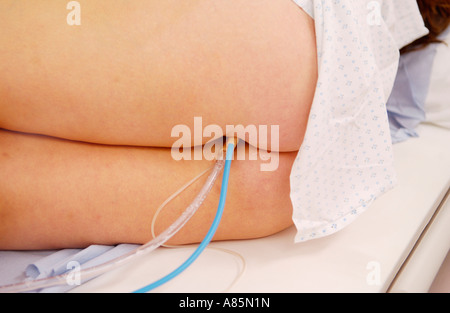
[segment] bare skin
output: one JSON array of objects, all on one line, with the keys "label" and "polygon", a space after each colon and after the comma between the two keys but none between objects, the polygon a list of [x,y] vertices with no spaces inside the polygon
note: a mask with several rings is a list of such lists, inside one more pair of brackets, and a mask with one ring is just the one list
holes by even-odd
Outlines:
[{"label": "bare skin", "polygon": [[[116,147],[72,142],[53,138],[0,131],[0,169],[3,178],[0,182],[0,246],[4,249],[44,249],[68,247],[83,247],[91,244],[144,243],[151,239],[151,221],[158,206],[179,188],[201,172],[213,165],[212,161],[173,161],[168,148]],[[289,195],[289,173],[296,153],[282,153],[279,169],[275,172],[260,172],[259,161],[233,161],[225,213],[215,240],[256,238],[285,229],[291,225],[291,215]],[[220,192],[220,178],[204,204],[192,219],[170,242],[178,244],[201,241],[214,218]],[[166,229],[182,212],[194,198],[206,180],[205,176],[168,205],[157,219],[156,234]]]},{"label": "bare skin", "polygon": [[[0,129],[0,206],[0,249],[41,249],[85,246],[93,243],[114,244],[123,242],[142,243],[150,238],[150,223],[156,208],[175,190],[211,164],[207,161],[173,161],[168,148],[174,143],[170,130],[179,123],[191,127],[195,116],[202,117],[204,125],[276,125],[280,125],[280,165],[277,171],[266,173],[259,171],[260,161],[234,161],[226,214],[214,240],[255,238],[269,235],[291,226],[292,208],[289,197],[289,179],[290,169],[303,139],[317,76],[314,30],[312,20],[290,0],[277,1],[245,0],[223,1],[214,0],[176,1],[82,1],[82,26],[69,26],[64,22],[68,11],[59,1],[49,0],[44,4],[26,1],[3,1],[0,5],[0,22],[9,27],[0,27]],[[172,243],[196,243],[204,236],[216,209],[219,191],[217,186],[199,213],[174,239]],[[157,232],[163,230],[192,199],[205,180],[201,180],[172,203],[158,220]]]}]

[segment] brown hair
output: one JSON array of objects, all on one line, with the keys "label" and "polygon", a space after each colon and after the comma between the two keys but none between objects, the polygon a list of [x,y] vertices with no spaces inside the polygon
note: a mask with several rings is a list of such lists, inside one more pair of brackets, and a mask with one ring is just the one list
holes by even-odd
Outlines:
[{"label": "brown hair", "polygon": [[418,5],[425,23],[425,26],[429,29],[430,33],[428,35],[421,38],[415,41],[411,44],[403,48],[401,51],[403,53],[421,49],[432,43],[441,43],[438,37],[442,32],[446,30],[450,23],[450,0],[417,0]]}]

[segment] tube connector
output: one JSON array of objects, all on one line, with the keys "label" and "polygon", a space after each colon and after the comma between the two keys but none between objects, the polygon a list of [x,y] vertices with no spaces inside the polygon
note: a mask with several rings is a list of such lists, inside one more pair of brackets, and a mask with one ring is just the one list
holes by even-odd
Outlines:
[{"label": "tube connector", "polygon": [[226,152],[229,145],[229,144],[233,144],[234,145],[234,149],[236,148],[239,141],[239,138],[235,137],[229,137],[231,138],[227,138],[226,143],[224,150]]}]

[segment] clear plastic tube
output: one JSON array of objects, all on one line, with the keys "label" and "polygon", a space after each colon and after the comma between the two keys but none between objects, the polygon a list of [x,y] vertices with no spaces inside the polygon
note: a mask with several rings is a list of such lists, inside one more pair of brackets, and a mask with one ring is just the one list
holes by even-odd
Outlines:
[{"label": "clear plastic tube", "polygon": [[[224,156],[220,154],[212,171],[200,192],[193,201],[176,221],[163,232],[151,241],[124,255],[109,261],[101,265],[83,269],[77,273],[83,283],[100,275],[117,268],[125,264],[134,259],[138,256],[149,253],[162,245],[177,233],[195,213],[202,204],[211,190],[219,175],[225,163]],[[64,274],[56,276],[13,284],[0,286],[0,293],[13,293],[24,292],[56,286],[65,285],[72,276],[72,271]]]},{"label": "clear plastic tube", "polygon": [[[227,144],[227,154],[224,171],[219,202],[217,211],[213,222],[208,232],[197,248],[191,256],[177,268],[173,271],[162,278],[158,280],[153,283],[139,289],[133,293],[145,293],[154,289],[166,283],[174,278],[180,274],[188,268],[201,254],[207,246],[208,246],[217,230],[223,215],[226,200],[228,185],[231,163],[233,156],[235,143],[231,143]],[[232,139],[228,140],[231,141]]]}]

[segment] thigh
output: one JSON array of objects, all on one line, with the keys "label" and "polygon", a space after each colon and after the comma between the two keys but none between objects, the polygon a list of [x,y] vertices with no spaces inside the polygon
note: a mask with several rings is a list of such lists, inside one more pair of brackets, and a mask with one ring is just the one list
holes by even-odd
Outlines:
[{"label": "thigh", "polygon": [[[169,149],[106,146],[61,140],[48,137],[22,134],[0,130],[0,211],[0,249],[45,249],[83,247],[93,244],[144,243],[151,239],[151,223],[156,210],[167,198],[187,182],[213,164],[206,161],[173,161]],[[248,157],[244,160],[233,161],[225,213],[214,240],[255,238],[270,235],[292,225],[292,208],[289,195],[289,181],[290,169],[295,157],[295,153],[285,153],[280,155],[278,170],[271,172],[260,172],[261,161],[250,161]],[[214,218],[220,193],[220,178],[199,211],[173,239],[170,243],[177,244],[194,243],[202,240]],[[172,201],[159,216],[156,222],[156,233],[160,233],[178,218],[202,187],[205,180],[205,176]]]},{"label": "thigh", "polygon": [[216,124],[223,128],[227,125],[280,125],[280,151],[297,150],[302,141],[316,82],[316,59],[313,21],[290,0],[275,1],[269,0],[198,0],[180,1],[176,0],[96,1],[78,1],[81,6],[81,25],[69,26],[66,21],[66,2],[54,0],[42,2],[15,0],[0,3],[0,19],[5,27],[0,27],[0,127],[15,130],[95,143],[170,147],[174,141],[170,134],[174,126],[182,124],[193,129],[194,117],[202,117],[204,125]]}]

